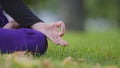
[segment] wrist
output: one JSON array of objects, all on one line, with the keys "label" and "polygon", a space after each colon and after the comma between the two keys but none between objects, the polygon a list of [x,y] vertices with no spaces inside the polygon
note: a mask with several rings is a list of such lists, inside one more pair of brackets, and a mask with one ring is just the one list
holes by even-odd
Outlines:
[{"label": "wrist", "polygon": [[45,23],[41,22],[40,22],[33,24],[31,27],[31,28],[36,30],[41,29],[43,28]]},{"label": "wrist", "polygon": [[39,22],[34,24],[30,27],[33,29],[37,27],[38,27],[39,24],[39,26],[43,24],[43,22]]}]

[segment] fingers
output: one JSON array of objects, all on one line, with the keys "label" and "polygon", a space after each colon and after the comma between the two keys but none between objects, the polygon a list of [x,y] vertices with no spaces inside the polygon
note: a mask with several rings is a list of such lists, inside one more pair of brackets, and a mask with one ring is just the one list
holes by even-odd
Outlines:
[{"label": "fingers", "polygon": [[63,40],[60,36],[56,35],[59,37],[55,38],[54,35],[49,35],[49,38],[52,42],[53,40],[53,44],[54,43],[57,45],[67,46],[69,44],[67,42]]},{"label": "fingers", "polygon": [[60,26],[60,32],[57,34],[59,35],[57,39],[58,39],[58,44],[65,46],[69,44],[61,38],[64,34],[65,32],[65,23],[64,25],[63,21],[59,21],[57,24],[58,29]]},{"label": "fingers", "polygon": [[65,23],[64,25],[63,21],[59,21],[57,24],[58,29],[60,26],[60,30],[59,35],[61,37],[64,35],[65,31]]},{"label": "fingers", "polygon": [[60,37],[58,37],[59,44],[65,46],[66,46],[69,44],[65,41]]},{"label": "fingers", "polygon": [[59,43],[58,39],[56,39],[51,36],[49,36],[49,39],[54,43],[57,45],[59,44]]},{"label": "fingers", "polygon": [[[54,43],[56,44],[65,46],[69,44],[60,37],[63,36],[65,32],[65,24],[61,21],[60,21],[56,23],[48,23],[44,24],[44,28],[42,25],[42,29],[37,29],[48,37],[48,39],[49,39]],[[60,27],[60,32],[59,30]],[[41,24],[40,25],[41,27]],[[37,24],[37,26],[38,26],[38,25]]]}]

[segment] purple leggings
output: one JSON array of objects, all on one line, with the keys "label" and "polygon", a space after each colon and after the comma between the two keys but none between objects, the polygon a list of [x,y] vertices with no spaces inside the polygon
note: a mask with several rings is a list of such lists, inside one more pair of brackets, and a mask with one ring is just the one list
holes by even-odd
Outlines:
[{"label": "purple leggings", "polygon": [[39,54],[43,55],[46,51],[48,46],[48,43],[45,35],[40,32],[37,31],[32,29],[26,28],[22,28],[14,30],[16,29],[3,29],[2,27],[7,23],[7,19],[6,18],[2,13],[1,11],[0,13],[0,52],[3,53],[12,53],[16,51],[28,51]]}]

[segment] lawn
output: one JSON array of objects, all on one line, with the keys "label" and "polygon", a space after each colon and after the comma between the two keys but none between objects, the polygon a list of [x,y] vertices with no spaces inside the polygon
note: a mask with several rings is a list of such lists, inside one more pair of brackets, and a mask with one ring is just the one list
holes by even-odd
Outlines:
[{"label": "lawn", "polygon": [[120,66],[120,35],[119,37],[120,32],[117,32],[114,31],[110,32],[102,32],[104,33],[99,32],[95,33],[97,32],[88,33],[90,32],[79,33],[81,32],[67,32],[65,36],[63,38],[68,41],[69,45],[70,46],[62,47],[64,46],[55,45],[51,42],[49,40],[49,46],[47,51],[46,54],[40,57],[36,56],[33,57],[33,56],[29,54],[22,56],[16,56],[18,55],[17,53],[11,54],[7,55],[9,54],[0,55],[0,68],[119,68]]}]

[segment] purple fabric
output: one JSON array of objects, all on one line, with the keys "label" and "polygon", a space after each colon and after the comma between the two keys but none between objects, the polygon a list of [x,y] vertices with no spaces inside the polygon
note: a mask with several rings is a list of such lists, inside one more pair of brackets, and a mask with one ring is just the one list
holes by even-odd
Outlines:
[{"label": "purple fabric", "polygon": [[16,30],[14,29],[5,29],[1,28],[7,23],[8,23],[8,21],[6,17],[4,15],[1,8],[0,9],[0,28],[1,26],[0,31],[0,49],[1,53],[12,53],[16,51],[30,51],[34,53],[35,53],[39,54],[38,53],[42,55],[46,52],[48,45],[48,43],[45,35],[40,32],[30,29],[26,28],[21,28]]},{"label": "purple fabric", "polygon": [[42,55],[43,54],[46,52],[48,45],[47,41],[46,36],[42,34],[42,33],[31,29],[23,28],[15,30],[13,29],[4,29],[0,28],[0,49],[2,53],[11,53],[17,51],[23,51],[27,50],[28,51],[32,51],[34,53],[38,53]]}]

